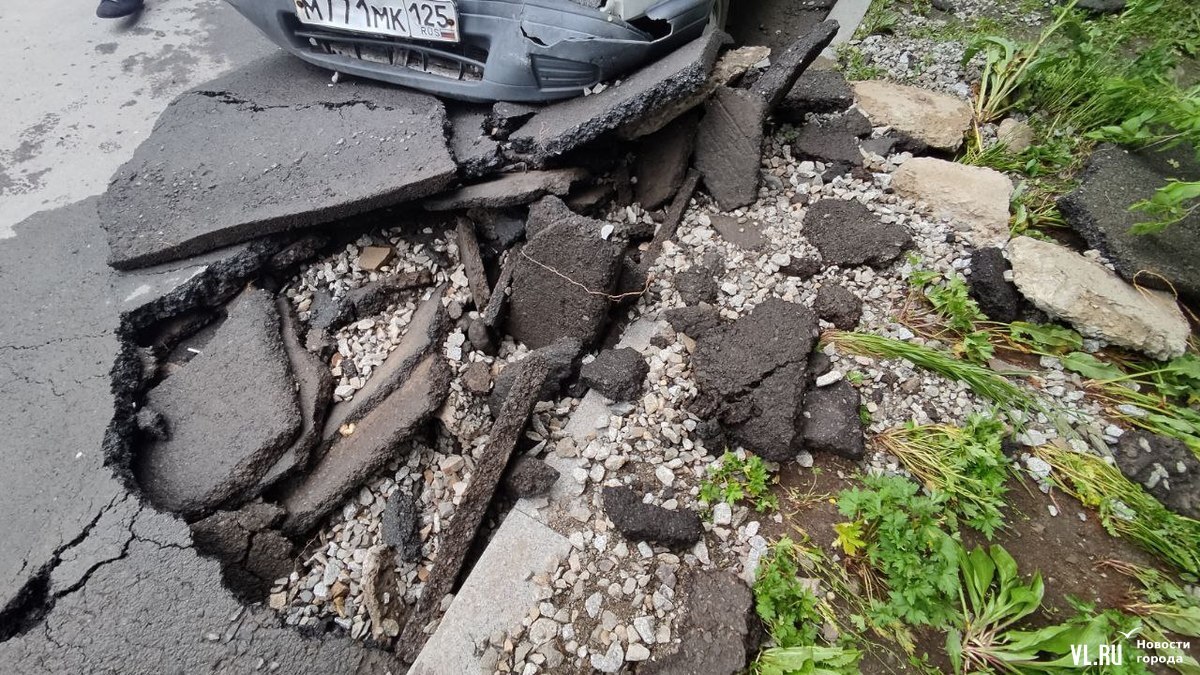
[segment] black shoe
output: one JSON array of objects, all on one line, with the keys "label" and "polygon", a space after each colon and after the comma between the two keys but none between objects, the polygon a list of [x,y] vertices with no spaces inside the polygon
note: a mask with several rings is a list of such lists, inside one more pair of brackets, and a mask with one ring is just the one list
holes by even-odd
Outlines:
[{"label": "black shoe", "polygon": [[143,8],[144,0],[101,0],[96,12],[96,15],[100,18],[108,19],[125,17],[135,13]]}]

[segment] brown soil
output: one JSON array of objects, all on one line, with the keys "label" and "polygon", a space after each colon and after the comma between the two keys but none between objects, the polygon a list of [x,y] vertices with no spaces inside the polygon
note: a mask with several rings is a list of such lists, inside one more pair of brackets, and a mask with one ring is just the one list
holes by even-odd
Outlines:
[{"label": "brown soil", "polygon": [[[1007,528],[997,533],[992,543],[973,530],[963,529],[963,542],[969,547],[994,543],[1003,546],[1016,560],[1023,575],[1041,571],[1045,584],[1044,608],[1029,618],[1027,627],[1040,627],[1062,621],[1075,613],[1068,598],[1096,604],[1100,609],[1121,607],[1137,583],[1099,565],[1105,560],[1119,560],[1145,566],[1157,566],[1154,560],[1127,540],[1114,538],[1105,531],[1097,515],[1062,493],[1043,494],[1032,481],[1011,481],[1008,495]],[[839,491],[856,486],[858,471],[854,463],[821,455],[810,470],[791,465],[783,467],[777,488],[785,523],[779,524],[764,519],[763,535],[771,541],[785,535],[821,548],[828,554],[836,553],[834,525],[843,521],[833,501]],[[871,642],[859,670],[864,673],[892,673],[919,672],[898,645],[869,635]],[[916,654],[925,656],[927,665],[944,672],[952,671],[944,649],[944,632],[929,630],[917,632]],[[1052,517],[1049,506],[1057,508],[1057,515]]]}]

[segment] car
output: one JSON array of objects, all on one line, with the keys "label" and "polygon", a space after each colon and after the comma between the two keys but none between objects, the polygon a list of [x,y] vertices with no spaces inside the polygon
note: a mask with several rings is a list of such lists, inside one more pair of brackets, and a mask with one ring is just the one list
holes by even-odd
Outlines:
[{"label": "car", "polygon": [[453,99],[477,102],[544,102],[579,96],[599,84],[613,80],[701,35],[710,22],[723,26],[730,0],[227,0],[233,7],[257,26],[269,39],[299,58],[326,69],[406,86]]}]

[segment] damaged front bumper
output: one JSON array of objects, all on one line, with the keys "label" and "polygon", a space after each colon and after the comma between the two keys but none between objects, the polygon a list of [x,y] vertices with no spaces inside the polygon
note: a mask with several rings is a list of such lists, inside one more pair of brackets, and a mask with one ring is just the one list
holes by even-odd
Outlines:
[{"label": "damaged front bumper", "polygon": [[283,49],[314,65],[352,75],[384,81],[462,100],[534,102],[570,98],[601,82],[612,80],[700,35],[709,20],[714,0],[663,0],[646,9],[645,14],[627,22],[605,11],[567,0],[457,0],[461,41],[451,43],[392,37],[308,25],[298,21],[294,0],[227,0]]}]

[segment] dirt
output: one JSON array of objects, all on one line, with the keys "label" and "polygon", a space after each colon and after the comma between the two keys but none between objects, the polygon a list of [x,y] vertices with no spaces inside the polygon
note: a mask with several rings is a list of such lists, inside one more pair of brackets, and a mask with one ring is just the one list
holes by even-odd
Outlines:
[{"label": "dirt", "polygon": [[[1057,490],[1044,495],[1031,480],[1010,480],[1006,513],[1007,526],[990,542],[973,530],[962,528],[965,546],[1000,544],[1013,556],[1024,576],[1040,570],[1046,587],[1042,608],[1020,627],[1037,628],[1063,621],[1075,613],[1070,598],[1096,605],[1097,609],[1119,608],[1129,598],[1137,583],[1100,565],[1106,560],[1118,560],[1144,566],[1160,567],[1130,541],[1109,536],[1096,514]],[[785,535],[821,549],[832,558],[836,554],[834,525],[844,521],[834,502],[839,491],[857,486],[859,471],[855,463],[830,456],[817,456],[811,470],[790,463],[781,470],[776,488],[785,522],[763,521],[763,536],[772,541]],[[909,663],[909,658],[898,644],[869,635],[860,671],[867,674],[922,672]],[[945,632],[926,630],[915,633],[915,654],[926,656],[926,665],[942,672],[952,671],[944,649]],[[852,611],[845,602],[836,602],[839,613]],[[1051,516],[1051,505],[1058,513]]]}]

